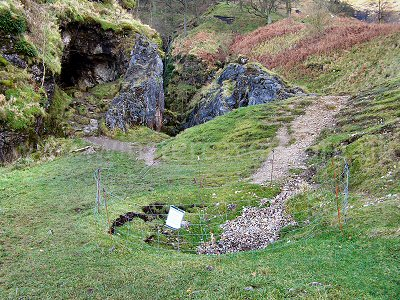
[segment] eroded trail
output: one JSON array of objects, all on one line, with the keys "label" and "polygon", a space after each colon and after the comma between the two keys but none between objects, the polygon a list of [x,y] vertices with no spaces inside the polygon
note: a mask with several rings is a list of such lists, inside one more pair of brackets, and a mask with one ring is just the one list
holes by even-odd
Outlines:
[{"label": "eroded trail", "polygon": [[337,97],[336,96],[317,97],[312,104],[306,108],[306,113],[298,117],[289,124],[290,134],[287,126],[279,128],[277,136],[279,140],[279,146],[274,149],[270,154],[265,162],[259,170],[252,176],[252,182],[260,184],[271,180],[281,180],[289,176],[291,169],[305,169],[306,153],[306,149],[312,145],[323,130],[334,125],[335,120],[334,116],[343,106],[348,99],[348,96]]},{"label": "eroded trail", "polygon": [[263,199],[258,207],[248,207],[243,209],[242,215],[221,225],[223,232],[219,240],[205,243],[199,246],[198,253],[205,254],[219,254],[250,250],[261,249],[278,240],[282,228],[296,222],[286,213],[285,204],[287,200],[297,194],[310,188],[309,184],[299,176],[290,175],[290,169],[306,169],[306,149],[315,143],[317,138],[323,130],[335,124],[335,116],[343,106],[349,97],[326,96],[313,98],[313,103],[306,108],[305,114],[297,117],[286,127],[281,127],[277,135],[279,144],[269,156],[264,164],[252,177],[252,183],[262,184],[271,180],[283,182],[282,192],[272,199]]},{"label": "eroded trail", "polygon": [[152,145],[148,146],[143,146],[137,143],[123,142],[109,138],[104,136],[98,137],[89,137],[85,138],[86,141],[98,146],[105,150],[118,151],[118,152],[131,153],[138,157],[140,159],[144,161],[147,166],[153,166],[158,164],[158,161],[155,159],[156,147]]}]

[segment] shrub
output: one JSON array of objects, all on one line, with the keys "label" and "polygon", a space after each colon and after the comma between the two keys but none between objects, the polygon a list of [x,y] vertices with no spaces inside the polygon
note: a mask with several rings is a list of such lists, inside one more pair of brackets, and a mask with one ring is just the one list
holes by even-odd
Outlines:
[{"label": "shrub", "polygon": [[134,9],[136,6],[136,0],[121,0],[121,3],[124,8],[129,9]]},{"label": "shrub", "polygon": [[7,60],[2,56],[0,54],[0,66],[7,66],[9,64]]},{"label": "shrub", "polygon": [[40,106],[41,95],[37,93],[30,86],[26,86],[16,89],[10,89],[6,91],[6,97],[7,101],[0,109],[0,116],[2,120],[7,122],[8,126],[15,130],[25,130],[31,127],[35,122],[37,117],[45,115],[44,109]]},{"label": "shrub", "polygon": [[9,9],[5,8],[0,8],[0,30],[8,34],[20,34],[24,33],[27,29],[27,25],[25,19],[21,16],[14,13]]},{"label": "shrub", "polygon": [[3,69],[0,70],[0,80],[3,86],[7,86],[5,92],[1,94],[0,107],[0,123],[4,121],[11,130],[27,130],[33,127],[38,116],[44,116],[45,112],[41,104],[44,98],[42,91],[36,91],[36,87],[32,83],[31,75],[24,69],[20,69],[10,64]]}]

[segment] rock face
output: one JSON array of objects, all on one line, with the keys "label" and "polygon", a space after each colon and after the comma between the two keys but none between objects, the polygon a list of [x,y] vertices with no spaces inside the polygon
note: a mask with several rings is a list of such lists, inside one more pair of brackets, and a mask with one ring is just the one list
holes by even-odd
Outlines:
[{"label": "rock face", "polygon": [[125,131],[129,126],[136,125],[145,125],[153,129],[160,130],[162,126],[162,121],[164,109],[163,69],[163,63],[158,51],[158,45],[151,43],[145,36],[137,35],[135,45],[132,51],[128,69],[125,75],[120,93],[113,100],[110,108],[106,114],[106,123],[108,127],[112,129],[119,128]]},{"label": "rock face", "polygon": [[0,131],[0,164],[8,162],[10,162],[16,158],[17,158],[18,154],[16,148],[24,143],[26,139],[26,137],[20,134],[4,131]]},{"label": "rock face", "polygon": [[196,96],[200,99],[189,114],[183,128],[188,128],[208,121],[218,116],[223,115],[237,108],[242,107],[267,103],[276,100],[285,99],[304,92],[299,88],[290,88],[277,76],[271,73],[260,65],[251,63],[245,64],[229,64],[222,72],[206,91]]}]

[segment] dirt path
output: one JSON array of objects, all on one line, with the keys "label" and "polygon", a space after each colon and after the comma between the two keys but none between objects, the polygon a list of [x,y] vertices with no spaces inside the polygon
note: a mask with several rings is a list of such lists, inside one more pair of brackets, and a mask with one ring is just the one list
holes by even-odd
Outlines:
[{"label": "dirt path", "polygon": [[[283,180],[284,182],[281,193],[272,199],[263,199],[258,207],[246,207],[240,216],[221,225],[223,232],[219,240],[203,243],[198,248],[198,254],[219,254],[258,249],[262,249],[279,239],[281,229],[295,222],[291,216],[286,213],[285,204],[288,199],[301,192],[313,188],[300,176],[290,175],[290,169],[297,168],[306,169],[306,149],[312,145],[324,129],[335,124],[335,115],[343,106],[349,97],[340,97],[328,96],[316,98],[312,104],[306,108],[306,113],[296,118],[290,125],[290,130],[286,127],[282,127],[278,132],[279,144],[269,156],[261,168],[253,175],[252,182],[260,184],[271,180],[271,171],[273,180]],[[272,173],[272,161],[274,161],[274,169]],[[265,204],[270,204],[266,208]]]},{"label": "dirt path", "polygon": [[[272,180],[282,180],[290,175],[290,169],[306,169],[305,161],[306,159],[306,149],[312,145],[324,129],[334,125],[334,116],[343,106],[349,96],[335,97],[337,96],[326,96],[315,99],[314,103],[306,108],[306,113],[296,118],[290,125],[291,134],[286,126],[279,129],[277,136],[279,140],[279,146],[274,149],[260,169],[252,176],[252,182],[260,184],[270,180],[272,175]],[[295,143],[290,143],[293,138]]]},{"label": "dirt path", "polygon": [[84,140],[93,144],[101,147],[102,149],[127,153],[131,153],[136,156],[140,159],[144,161],[147,166],[153,166],[158,164],[158,162],[155,158],[156,148],[154,145],[150,146],[143,146],[137,143],[123,142],[116,140],[103,136],[99,137],[88,137]]}]

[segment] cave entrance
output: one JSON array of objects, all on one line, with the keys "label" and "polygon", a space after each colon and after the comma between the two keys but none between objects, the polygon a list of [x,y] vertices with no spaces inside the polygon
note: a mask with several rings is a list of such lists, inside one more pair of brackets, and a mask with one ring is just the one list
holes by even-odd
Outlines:
[{"label": "cave entrance", "polygon": [[59,79],[59,85],[64,88],[76,87],[84,91],[96,85],[114,81],[124,74],[126,70],[128,60],[119,46],[120,42],[120,37],[112,31],[105,31],[98,25],[85,25],[74,23],[70,23],[62,31],[62,36],[64,44],[64,53],[62,59],[62,70]]}]

